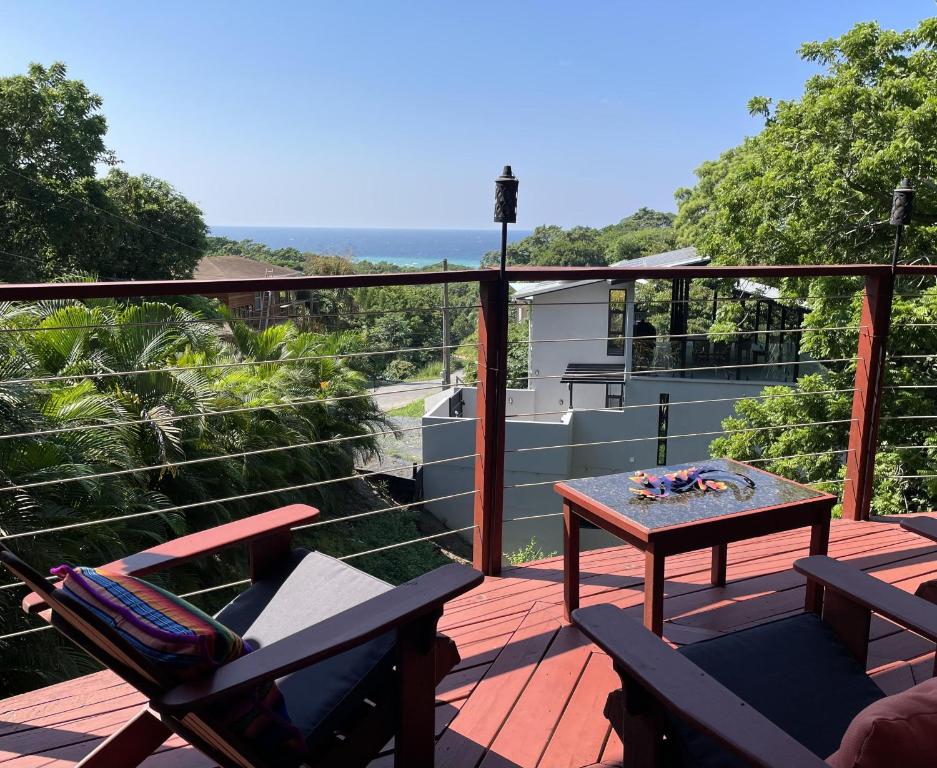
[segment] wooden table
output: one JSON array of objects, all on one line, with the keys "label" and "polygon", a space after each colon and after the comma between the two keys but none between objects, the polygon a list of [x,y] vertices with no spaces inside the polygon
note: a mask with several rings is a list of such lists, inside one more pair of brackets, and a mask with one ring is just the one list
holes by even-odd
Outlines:
[{"label": "wooden table", "polygon": [[[664,567],[666,556],[712,547],[711,583],[715,586],[725,586],[728,543],[802,527],[811,527],[809,555],[827,554],[831,513],[836,497],[754,467],[727,459],[652,468],[648,473],[658,475],[692,466],[724,470],[745,475],[755,482],[755,488],[730,482],[726,490],[705,492],[694,490],[658,499],[650,499],[633,494],[629,489],[639,487],[630,479],[634,472],[560,482],[553,487],[563,498],[564,520],[564,590],[566,619],[579,604],[579,561],[580,521],[585,520],[633,545],[645,554],[645,577],[644,624],[658,635],[662,634],[663,616]],[[808,610],[818,610],[821,593],[817,586],[808,584],[806,601]]]}]

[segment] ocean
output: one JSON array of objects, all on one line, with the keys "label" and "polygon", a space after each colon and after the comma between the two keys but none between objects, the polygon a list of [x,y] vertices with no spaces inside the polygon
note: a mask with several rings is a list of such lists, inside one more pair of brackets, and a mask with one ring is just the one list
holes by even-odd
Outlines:
[{"label": "ocean", "polygon": [[[211,234],[239,240],[250,239],[273,248],[291,247],[316,253],[346,255],[358,260],[387,261],[403,266],[421,267],[448,259],[450,264],[477,268],[484,253],[500,248],[500,227],[494,223],[490,229],[474,230],[283,227],[211,226]],[[509,229],[509,241],[513,242],[529,235],[530,230]]]}]

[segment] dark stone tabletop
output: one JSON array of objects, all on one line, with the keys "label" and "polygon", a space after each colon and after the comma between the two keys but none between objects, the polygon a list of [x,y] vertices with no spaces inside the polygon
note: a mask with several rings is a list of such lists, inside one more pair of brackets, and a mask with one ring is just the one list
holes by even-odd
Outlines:
[{"label": "dark stone tabletop", "polygon": [[745,475],[755,482],[755,488],[750,488],[743,482],[720,476],[729,486],[723,491],[694,489],[681,493],[675,493],[663,498],[649,498],[633,494],[630,489],[642,487],[631,479],[637,471],[583,479],[563,481],[564,485],[581,493],[630,520],[649,530],[825,496],[826,494],[744,464],[722,459],[712,459],[692,463],[657,467],[643,471],[656,476],[691,467],[715,469]]}]

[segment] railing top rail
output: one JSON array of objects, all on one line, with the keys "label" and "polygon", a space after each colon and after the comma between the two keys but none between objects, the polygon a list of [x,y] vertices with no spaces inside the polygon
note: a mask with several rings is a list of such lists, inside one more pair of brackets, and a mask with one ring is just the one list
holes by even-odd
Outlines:
[{"label": "railing top rail", "polygon": [[[0,284],[0,301],[109,298],[186,295],[212,295],[273,290],[325,290],[329,289],[496,281],[500,275],[498,269],[460,270],[316,276],[293,276],[207,280],[166,280],[58,283]],[[507,269],[506,274],[509,280],[518,282],[615,279],[622,280],[708,277],[713,278],[766,278],[836,276],[865,276],[888,273],[890,265],[857,264],[853,265],[777,265],[656,267],[538,267],[514,266]],[[937,274],[937,265],[904,265],[897,268],[899,274]]]},{"label": "railing top rail", "polygon": [[149,296],[209,295],[275,290],[318,290],[348,288],[492,281],[499,279],[496,270],[453,270],[448,271],[383,273],[327,276],[296,276],[208,280],[159,280],[137,281],[41,283],[27,284],[0,284],[0,301],[67,299],[118,298]]},{"label": "railing top rail", "polygon": [[841,277],[870,275],[887,273],[892,268],[888,265],[868,264],[846,265],[827,265],[784,265],[710,266],[704,265],[675,267],[511,267],[506,271],[510,280],[521,281],[616,279],[627,280],[708,277],[713,278],[731,278],[754,277],[767,278],[837,276]]}]

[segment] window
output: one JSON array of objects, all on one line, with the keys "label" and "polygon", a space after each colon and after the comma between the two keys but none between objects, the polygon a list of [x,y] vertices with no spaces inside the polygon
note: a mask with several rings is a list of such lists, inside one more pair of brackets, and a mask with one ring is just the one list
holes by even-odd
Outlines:
[{"label": "window", "polygon": [[667,465],[667,437],[669,430],[669,393],[661,393],[659,397],[658,428],[657,457],[657,466]]},{"label": "window", "polygon": [[607,356],[624,356],[625,342],[626,290],[610,290],[609,295]]},{"label": "window", "polygon": [[606,384],[605,408],[622,408],[624,397],[624,382],[614,384],[610,383]]}]

